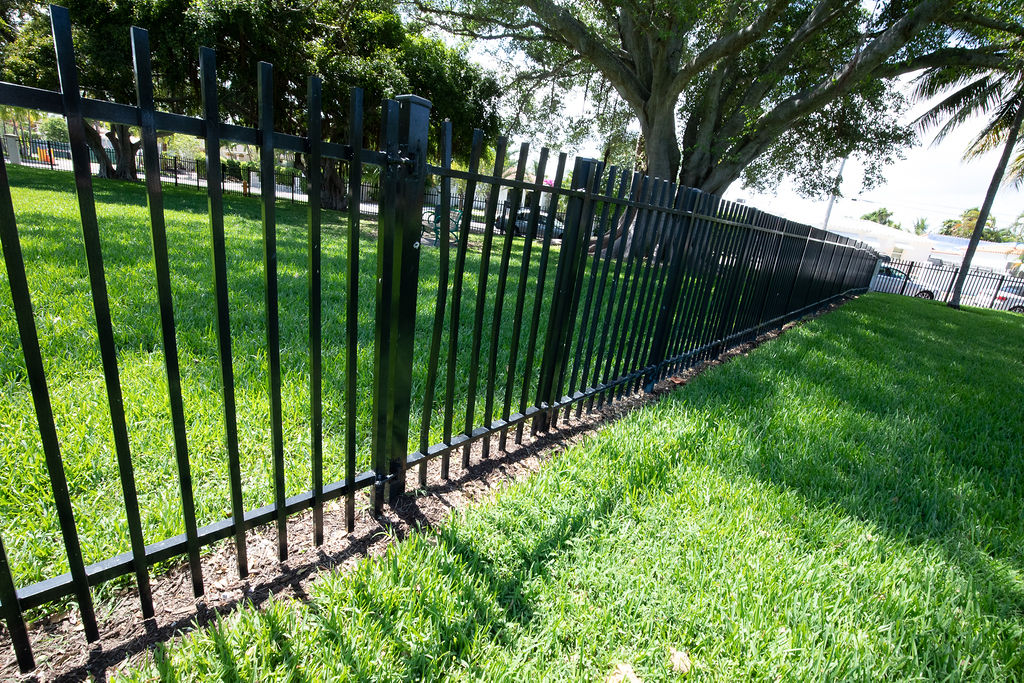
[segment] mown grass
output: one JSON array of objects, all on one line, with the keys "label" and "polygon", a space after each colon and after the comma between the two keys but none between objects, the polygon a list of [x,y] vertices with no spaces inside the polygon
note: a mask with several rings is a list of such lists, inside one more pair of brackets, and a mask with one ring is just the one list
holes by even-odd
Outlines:
[{"label": "mown grass", "polygon": [[547,462],[538,474],[455,516],[444,528],[419,533],[347,573],[327,574],[314,584],[308,603],[273,599],[261,609],[246,607],[156,652],[152,662],[123,676],[129,680],[602,680],[619,664],[629,664],[644,682],[675,679],[668,648],[687,652],[694,663],[689,678],[703,680],[1016,680],[1024,678],[1024,469],[1024,340],[1019,317],[993,311],[951,311],[938,303],[870,294],[707,373]]},{"label": "mown grass", "polygon": [[[72,174],[13,166],[8,170],[61,447],[86,561],[93,563],[129,549],[121,488],[117,471]],[[146,540],[152,542],[183,532],[145,193],[143,185],[95,180],[95,191],[121,378]],[[210,523],[230,516],[227,458],[224,448],[223,406],[217,354],[207,203],[202,190],[165,187],[166,218],[189,448],[199,524]],[[0,492],[0,528],[19,586],[67,571],[4,269],[0,269],[0,464],[10,477]],[[225,197],[225,213],[234,369],[245,506],[250,510],[273,500],[260,206],[255,198]],[[287,494],[292,495],[310,488],[307,217],[305,206],[278,202],[280,326]],[[345,305],[347,217],[334,212],[323,213],[323,372],[325,482],[344,480]],[[376,256],[375,223],[364,220],[360,256],[357,428],[357,469],[369,469]],[[418,444],[431,331],[437,299],[439,249],[423,247],[416,327],[411,442]],[[477,236],[467,258],[453,401],[455,434],[463,429],[480,255]],[[445,367],[442,362],[431,427],[431,444],[441,440]],[[498,338],[505,363],[514,327],[508,301]],[[515,372],[499,376],[500,388],[512,377],[517,402],[526,369],[522,352]],[[487,350],[492,334],[493,296],[487,298],[481,347]],[[524,241],[513,242],[512,274],[518,273]],[[481,371],[476,425],[484,419],[482,388],[486,373]],[[500,253],[492,254],[489,287],[493,287]],[[533,309],[534,291],[531,284],[525,306],[527,321]],[[538,275],[536,251],[531,265],[531,283]],[[541,315],[541,340],[546,328],[546,315]]]}]

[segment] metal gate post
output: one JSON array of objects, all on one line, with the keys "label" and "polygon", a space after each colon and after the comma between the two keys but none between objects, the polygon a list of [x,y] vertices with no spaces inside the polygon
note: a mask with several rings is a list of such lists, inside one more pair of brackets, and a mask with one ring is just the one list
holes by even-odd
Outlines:
[{"label": "metal gate post", "polygon": [[[916,262],[911,262],[910,265],[905,274],[904,280],[901,286],[899,293],[901,295],[905,294],[906,287],[911,278],[913,271],[916,266]],[[881,263],[879,260],[879,264]],[[877,266],[876,269],[877,272]]]},{"label": "metal gate post", "polygon": [[950,281],[949,285],[943,298],[943,302],[948,302],[953,289],[956,282],[959,277],[962,266],[956,268]]},{"label": "metal gate post", "polygon": [[994,309],[999,293],[1003,286],[1007,278],[1005,274],[1001,276],[993,294],[993,296],[988,308]]},{"label": "metal gate post", "polygon": [[412,381],[412,360],[415,331],[422,209],[426,177],[427,138],[431,103],[417,95],[402,95],[387,108],[385,129],[393,132],[397,123],[397,148],[394,139],[384,141],[389,164],[382,174],[381,191],[381,220],[379,224],[377,308],[378,313],[375,358],[376,387],[374,416],[373,465],[378,479],[372,493],[374,513],[379,515],[385,503],[393,504],[404,491],[410,421]]}]

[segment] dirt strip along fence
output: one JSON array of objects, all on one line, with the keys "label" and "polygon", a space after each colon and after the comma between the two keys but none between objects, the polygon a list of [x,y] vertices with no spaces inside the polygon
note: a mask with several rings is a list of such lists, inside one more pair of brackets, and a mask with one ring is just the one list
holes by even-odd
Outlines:
[{"label": "dirt strip along fence", "polygon": [[[409,94],[383,103],[380,149],[363,149],[364,95],[351,93],[347,142],[321,140],[321,80],[308,79],[308,133],[302,137],[273,130],[275,101],[261,94],[255,129],[226,123],[217,105],[216,54],[205,47],[200,53],[203,117],[193,117],[155,110],[148,34],[137,27],[131,31],[138,96],[136,106],[81,98],[68,11],[50,7],[61,91],[0,83],[0,104],[40,110],[66,117],[98,339],[131,549],[87,567],[83,559],[41,353],[5,163],[0,163],[0,239],[58,522],[70,572],[31,585],[17,586],[0,544],[0,606],[23,672],[35,667],[22,612],[65,597],[74,598],[88,642],[99,638],[91,587],[121,576],[134,576],[143,618],[153,615],[149,566],[184,555],[196,597],[205,591],[199,556],[205,545],[232,538],[240,577],[247,576],[246,533],[259,525],[276,524],[280,560],[289,557],[286,517],[313,508],[314,543],[322,543],[324,502],[344,498],[347,526],[353,528],[356,492],[367,488],[376,514],[404,492],[407,470],[414,468],[424,484],[427,460],[439,459],[443,478],[453,457],[467,466],[474,441],[488,458],[492,435],[502,450],[510,439],[521,443],[525,431],[540,432],[640,390],[652,391],[656,382],[840,299],[867,290],[878,255],[858,242],[663,180],[589,160],[540,150],[533,181],[527,178],[528,145],[520,148],[514,177],[504,178],[508,141],[497,139],[493,169],[481,169],[486,145],[480,130],[473,133],[468,171],[452,170],[452,124],[441,124],[440,159],[427,160],[430,102]],[[196,135],[205,141],[208,160],[218,161],[224,142],[259,146],[261,186],[275,186],[275,150],[299,152],[307,159],[309,384],[311,480],[305,492],[286,498],[283,451],[275,193],[261,195],[266,335],[274,499],[259,509],[243,510],[236,418],[221,163],[209,163],[206,187],[213,273],[210,304],[215,313],[232,515],[215,523],[197,527],[178,359],[156,132]],[[135,484],[85,132],[86,118],[140,127],[156,287],[184,533],[171,538],[145,540]],[[326,158],[342,162],[351,196],[358,196],[369,168],[379,177],[376,207],[376,270],[358,270],[363,202],[350,202],[347,211],[347,296],[345,310],[327,311],[333,325],[344,324],[345,386],[322,386],[321,165]],[[357,291],[362,278],[375,280],[372,356],[372,418],[365,434],[357,432]],[[323,482],[323,392],[344,395],[345,480]],[[425,289],[436,297],[427,334],[415,334],[422,253],[436,249],[440,275]],[[486,196],[481,216],[459,210],[452,193],[453,182],[465,187],[465,196]],[[425,380],[413,382],[412,351],[423,344],[428,349]],[[356,471],[356,448],[364,439],[370,441],[371,469]],[[258,64],[259,93],[273,93],[273,66]],[[436,207],[423,205],[428,174],[438,179]],[[424,210],[432,212],[441,240],[424,229]],[[523,223],[500,223],[502,202]],[[456,399],[455,382],[469,382],[464,398]],[[423,405],[421,423],[411,421],[413,404]],[[482,235],[470,231],[475,220],[483,221]],[[457,369],[468,360],[468,378]]]}]

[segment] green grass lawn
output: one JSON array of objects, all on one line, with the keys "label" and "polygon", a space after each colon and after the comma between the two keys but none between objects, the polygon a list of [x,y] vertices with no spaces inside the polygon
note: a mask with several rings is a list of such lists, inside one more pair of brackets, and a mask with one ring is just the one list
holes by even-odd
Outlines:
[{"label": "green grass lawn", "polygon": [[620,664],[629,664],[644,681],[673,680],[668,648],[687,652],[694,664],[689,678],[707,680],[1019,680],[1024,677],[1024,341],[1020,317],[993,311],[951,311],[939,303],[870,294],[703,375],[547,462],[540,473],[459,514],[441,529],[419,533],[351,571],[324,576],[313,586],[309,603],[273,600],[263,609],[244,608],[156,653],[154,661],[127,679],[204,680],[602,680]]},{"label": "green grass lawn", "polygon": [[[16,167],[8,170],[61,447],[86,561],[95,562],[129,549],[79,219],[71,173]],[[95,191],[121,378],[146,540],[151,543],[183,532],[167,392],[145,190],[142,184],[95,180]],[[231,516],[215,323],[206,192],[165,186],[166,217],[187,428],[198,519],[201,525]],[[10,475],[0,491],[0,528],[19,586],[67,571],[5,272],[0,264],[0,465]],[[250,510],[273,500],[260,207],[255,198],[225,197],[225,213],[234,369],[245,506]],[[304,206],[278,202],[280,323],[287,494],[310,490],[307,253],[307,210]],[[323,213],[323,372],[325,482],[344,480],[345,304],[347,217],[334,212]],[[357,436],[359,471],[369,468],[376,245],[374,222],[364,220],[360,267]],[[431,329],[437,298],[439,249],[422,249],[414,367],[411,442],[418,444]],[[480,254],[478,235],[467,257],[454,400],[454,433],[463,430]],[[444,371],[443,364],[433,409],[431,444],[441,441]],[[513,327],[511,313],[502,318],[499,347],[506,358]],[[486,350],[491,340],[493,296],[487,299],[481,347]],[[512,274],[518,273],[524,241],[513,244]],[[496,239],[489,283],[493,287],[501,249]],[[483,371],[475,423],[483,421]],[[515,397],[525,372],[524,355],[520,353]],[[530,286],[525,315],[532,313],[534,289]],[[531,266],[531,283],[537,278],[537,251]],[[541,336],[546,328],[546,315],[541,316]]]}]

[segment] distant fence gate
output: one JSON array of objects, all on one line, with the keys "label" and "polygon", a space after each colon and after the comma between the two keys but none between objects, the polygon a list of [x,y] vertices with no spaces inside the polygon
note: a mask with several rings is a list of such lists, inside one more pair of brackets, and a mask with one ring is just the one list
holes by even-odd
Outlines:
[{"label": "distant fence gate", "polygon": [[[281,560],[288,556],[286,517],[313,508],[315,544],[322,543],[324,502],[344,497],[348,528],[354,525],[354,493],[368,487],[375,513],[403,492],[407,470],[416,466],[425,485],[427,460],[439,459],[443,478],[455,453],[467,466],[473,441],[487,458],[491,435],[521,441],[525,427],[544,432],[568,417],[653,386],[659,380],[848,295],[865,292],[878,260],[876,252],[850,239],[789,221],[700,191],[584,159],[576,159],[566,188],[567,157],[541,149],[533,181],[526,176],[529,147],[522,145],[514,178],[503,179],[508,142],[498,139],[493,172],[480,171],[485,140],[475,131],[468,171],[452,170],[452,127],[443,123],[439,163],[427,163],[430,102],[409,94],[383,103],[381,149],[363,149],[363,93],[352,92],[347,145],[321,139],[321,81],[309,78],[307,136],[275,132],[271,64],[259,63],[259,126],[250,128],[224,123],[218,108],[215,54],[206,48],[199,53],[204,115],[200,118],[155,111],[148,34],[138,27],[131,31],[138,96],[136,107],[80,97],[68,11],[50,7],[61,92],[0,82],[0,103],[66,116],[95,317],[131,550],[88,567],[83,560],[43,365],[5,164],[0,160],[0,235],[22,350],[70,572],[18,588],[0,543],[0,603],[22,671],[35,667],[22,611],[65,596],[75,597],[88,641],[100,638],[90,587],[124,574],[135,576],[144,617],[153,615],[149,565],[186,555],[196,596],[204,592],[199,550],[221,539],[234,539],[240,576],[247,575],[246,531],[274,521]],[[255,510],[243,510],[236,418],[220,151],[226,141],[259,146],[261,186],[275,186],[274,150],[302,153],[307,160],[310,450],[312,476],[307,492],[286,498],[283,454],[275,192],[261,195],[274,501]],[[145,543],[134,477],[84,127],[88,118],[140,127],[170,412],[185,531],[179,536]],[[193,135],[205,139],[215,315],[232,515],[218,522],[197,527],[179,368],[156,131]],[[342,161],[352,196],[360,196],[364,165],[379,167],[376,232],[376,273],[359,273],[360,201],[347,208],[347,310],[330,312],[335,323],[344,318],[346,352],[344,398],[345,480],[323,482],[321,255],[321,162],[327,158]],[[371,469],[356,472],[357,285],[367,277],[376,281],[372,380]],[[436,248],[440,264],[429,334],[415,336],[421,251]],[[428,247],[422,228],[427,174],[441,179],[432,215],[440,239]],[[459,209],[452,196],[452,180],[464,181],[467,198],[486,191],[483,217]],[[413,348],[428,348],[426,380],[413,386]],[[456,375],[469,382],[464,403],[455,404]],[[440,442],[430,444],[431,420],[443,422]],[[424,405],[421,425],[410,424],[413,403]],[[472,331],[459,334],[465,309],[472,311]],[[470,242],[470,224],[482,220],[485,229]],[[500,193],[507,193],[507,220],[501,221]],[[456,414],[466,414],[460,430],[454,428]],[[554,185],[543,183],[553,169]]]},{"label": "distant fence gate", "polygon": [[[961,269],[957,266],[939,265],[928,262],[893,260],[881,263],[878,272],[871,281],[872,290],[946,302],[951,299],[953,288]],[[965,305],[1024,313],[1024,277],[1003,274],[972,267],[965,279],[960,302]]]}]

